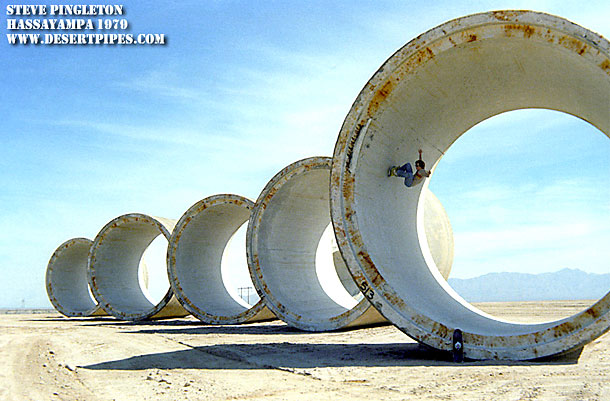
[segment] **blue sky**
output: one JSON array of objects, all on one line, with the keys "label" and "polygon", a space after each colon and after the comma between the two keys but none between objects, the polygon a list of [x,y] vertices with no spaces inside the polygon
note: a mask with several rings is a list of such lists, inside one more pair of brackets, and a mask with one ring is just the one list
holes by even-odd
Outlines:
[{"label": "blue sky", "polygon": [[[140,2],[124,0],[131,33],[165,33],[168,43],[164,46],[10,46],[6,39],[6,11],[2,6],[0,121],[0,306],[49,306],[44,287],[44,274],[49,257],[58,245],[71,237],[93,237],[110,219],[125,213],[138,212],[178,219],[191,204],[216,193],[236,193],[255,199],[268,180],[284,166],[304,157],[331,154],[340,126],[357,94],[378,67],[395,51],[416,36],[448,20],[469,14],[497,9],[530,9],[556,14],[610,38],[610,4],[605,1],[476,1],[472,2],[328,1],[220,1]],[[609,212],[610,148],[607,137],[585,123],[559,113],[526,111],[502,115],[480,124],[458,141],[440,164],[430,186],[447,208],[456,235],[455,277],[472,277],[492,271],[551,271],[566,267],[607,273]],[[512,133],[508,144],[506,130]]]}]

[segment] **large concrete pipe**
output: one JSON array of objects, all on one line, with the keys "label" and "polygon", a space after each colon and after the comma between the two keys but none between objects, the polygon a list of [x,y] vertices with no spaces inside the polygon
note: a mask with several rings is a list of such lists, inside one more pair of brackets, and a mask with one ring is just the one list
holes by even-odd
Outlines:
[{"label": "large concrete pipe", "polygon": [[262,299],[250,308],[244,307],[230,295],[222,279],[221,266],[223,252],[232,236],[249,219],[254,203],[250,200],[237,195],[223,195],[211,196],[196,203],[186,211],[176,225],[169,241],[167,260],[170,282],[176,296],[186,310],[204,322],[212,324],[233,324],[275,319],[275,315],[266,307]]},{"label": "large concrete pipe", "polygon": [[170,286],[165,295],[158,304],[153,304],[146,296],[140,283],[138,273],[140,262],[145,251],[155,238],[162,234],[168,240],[176,221],[139,214],[127,214],[113,219],[100,230],[93,242],[89,256],[88,280],[94,297],[105,311],[119,319],[130,320],[154,319],[185,316],[189,314],[176,299]]},{"label": "large concrete pipe", "polygon": [[[247,233],[247,255],[253,282],[260,296],[265,299],[268,306],[280,319],[297,328],[310,331],[321,331],[377,323],[385,321],[364,297],[354,307],[349,309],[336,303],[322,288],[315,267],[316,251],[323,232],[330,222],[329,197],[329,179],[331,158],[313,157],[289,165],[272,178],[260,194],[252,213]],[[438,246],[451,256],[453,251],[453,237],[449,229],[447,237],[443,238],[446,247]],[[340,278],[345,280],[344,265],[341,258],[334,257],[336,270]],[[442,214],[434,215],[431,221],[442,220],[444,222],[431,225],[449,227],[444,209]],[[445,257],[444,262],[450,264],[442,268],[449,274],[451,259]],[[355,288],[349,284],[345,287],[352,296],[356,294]],[[437,198],[430,198],[432,203]]]},{"label": "large concrete pipe", "polygon": [[93,299],[90,294],[87,278],[87,260],[92,241],[85,238],[73,238],[60,245],[51,256],[47,267],[45,279],[47,293],[50,301],[56,310],[67,317],[81,317],[105,315],[104,311]]},{"label": "large concrete pipe", "polygon": [[524,360],[566,352],[584,345],[608,330],[610,322],[610,293],[586,310],[563,320],[538,324],[517,324],[500,320],[479,311],[461,298],[430,268],[431,258],[418,235],[422,230],[420,194],[425,186],[406,188],[401,181],[385,177],[388,166],[416,159],[418,148],[423,148],[426,161],[433,167],[459,137],[475,124],[500,113],[523,108],[542,108],[566,112],[589,122],[606,134],[610,135],[610,43],[603,37],[558,17],[530,11],[499,11],[468,16],[448,22],[417,37],[391,56],[369,81],[356,99],[343,124],[335,148],[331,178],[331,207],[333,224],[339,247],[350,271],[381,313],[412,338],[437,349],[453,350],[453,333],[459,328],[463,333],[463,351],[467,358]]},{"label": "large concrete pipe", "polygon": [[313,157],[296,162],[283,169],[271,179],[258,197],[249,222],[246,239],[246,247],[249,267],[253,283],[258,293],[275,315],[291,326],[307,331],[323,331],[358,325],[379,323],[386,320],[363,298],[354,308],[348,309],[335,302],[323,289],[316,274],[315,261],[316,252],[320,238],[330,222],[329,197],[329,180],[331,159],[327,157]]}]

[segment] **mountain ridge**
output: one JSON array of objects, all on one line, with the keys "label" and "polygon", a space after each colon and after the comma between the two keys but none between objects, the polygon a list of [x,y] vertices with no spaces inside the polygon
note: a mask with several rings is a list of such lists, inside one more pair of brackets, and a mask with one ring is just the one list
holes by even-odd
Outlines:
[{"label": "mountain ridge", "polygon": [[605,295],[610,289],[610,273],[604,274],[588,273],[578,269],[565,268],[558,271],[537,274],[512,272],[490,273],[478,277],[467,279],[449,278],[448,282],[461,296],[469,302],[533,301],[554,300],[599,299]]}]

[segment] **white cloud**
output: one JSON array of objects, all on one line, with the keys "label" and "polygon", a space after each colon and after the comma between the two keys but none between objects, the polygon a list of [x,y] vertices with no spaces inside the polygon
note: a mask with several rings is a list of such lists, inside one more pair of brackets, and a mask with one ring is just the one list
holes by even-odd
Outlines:
[{"label": "white cloud", "polygon": [[165,97],[174,98],[185,102],[202,101],[206,98],[206,94],[199,90],[176,83],[182,80],[174,75],[168,67],[163,69],[153,70],[140,74],[128,81],[120,82],[114,84],[120,88],[125,88],[142,92],[148,95],[153,95],[161,98]]}]

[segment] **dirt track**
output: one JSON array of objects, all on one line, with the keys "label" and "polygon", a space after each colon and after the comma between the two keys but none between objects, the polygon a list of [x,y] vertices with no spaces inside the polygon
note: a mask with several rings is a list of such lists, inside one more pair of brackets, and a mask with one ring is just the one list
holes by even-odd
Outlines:
[{"label": "dirt track", "polygon": [[[141,323],[120,322],[112,318],[68,319],[56,314],[23,314],[19,315],[0,315],[0,362],[5,368],[0,371],[0,400],[312,400],[343,399],[390,400],[497,400],[610,400],[610,334],[605,335],[584,348],[582,355],[541,362],[513,363],[489,361],[454,364],[443,354],[433,352],[418,345],[392,325],[332,333],[304,333],[291,328],[278,321],[240,326],[203,326],[193,318]],[[577,312],[591,303],[570,301],[545,303],[479,304],[482,309],[501,317],[526,321],[554,319]]]}]

